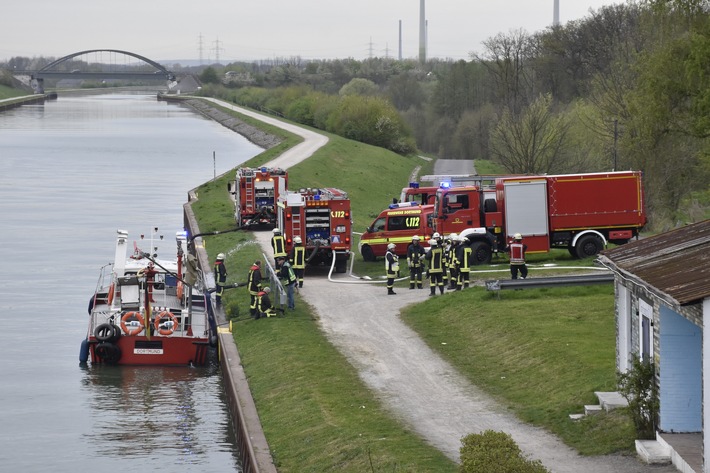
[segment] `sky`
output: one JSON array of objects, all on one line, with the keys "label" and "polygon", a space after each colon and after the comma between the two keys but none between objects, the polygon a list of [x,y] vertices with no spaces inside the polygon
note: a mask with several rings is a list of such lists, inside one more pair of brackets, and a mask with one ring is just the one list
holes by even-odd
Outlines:
[{"label": "sky", "polygon": [[[399,25],[402,24],[402,58],[417,58],[419,53],[419,0],[119,0],[14,0],[3,5],[3,19],[0,26],[0,61],[16,57],[61,57],[80,51],[95,49],[112,49],[128,51],[159,62],[174,60],[202,59],[205,63],[276,58],[331,59],[382,57],[399,58]],[[426,16],[428,23],[428,58],[471,59],[471,53],[481,53],[483,41],[498,34],[523,29],[529,33],[539,32],[552,25],[554,0],[426,0]],[[625,3],[621,0],[559,0],[561,24],[588,16],[590,11],[606,5]]]}]

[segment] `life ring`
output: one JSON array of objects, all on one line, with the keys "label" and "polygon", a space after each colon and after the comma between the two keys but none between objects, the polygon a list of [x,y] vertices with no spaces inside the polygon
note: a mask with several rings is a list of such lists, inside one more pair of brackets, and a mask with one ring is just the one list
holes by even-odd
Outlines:
[{"label": "life ring", "polygon": [[182,281],[178,281],[176,289],[176,294],[177,298],[181,300],[183,297],[183,285]]},{"label": "life ring", "polygon": [[110,306],[112,304],[114,297],[115,291],[115,287],[114,283],[112,283],[109,288],[107,299],[107,304]]},{"label": "life ring", "polygon": [[[171,312],[167,311],[163,311],[156,317],[154,321],[154,325],[155,331],[164,336],[169,336],[173,334],[178,327],[178,321],[175,315]],[[169,318],[172,324],[167,327],[160,327],[161,321],[165,318]]]},{"label": "life ring", "polygon": [[[125,334],[129,336],[133,336],[139,334],[145,327],[144,319],[140,312],[126,312],[121,318],[121,328]],[[127,324],[131,318],[137,319],[138,326],[133,326],[129,328]]]}]

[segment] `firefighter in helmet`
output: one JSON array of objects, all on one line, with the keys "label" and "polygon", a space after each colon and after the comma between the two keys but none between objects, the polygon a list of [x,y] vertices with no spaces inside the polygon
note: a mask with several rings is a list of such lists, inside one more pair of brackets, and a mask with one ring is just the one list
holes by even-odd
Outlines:
[{"label": "firefighter in helmet", "polygon": [[225,253],[219,253],[216,258],[214,265],[214,277],[216,290],[215,291],[216,301],[217,305],[221,305],[221,300],[224,290],[224,286],[226,285],[227,275],[227,271],[224,263],[225,257]]},{"label": "firefighter in helmet", "polygon": [[250,296],[250,315],[253,317],[258,318],[257,304],[258,300],[258,295],[261,290],[262,286],[261,282],[262,278],[260,267],[262,262],[257,259],[250,268],[248,275],[248,288]]},{"label": "firefighter in helmet", "polygon": [[468,242],[467,238],[459,235],[457,238],[457,244],[455,248],[456,262],[457,266],[456,270],[457,274],[456,290],[460,290],[463,288],[468,288],[470,283],[469,279],[470,273],[471,258],[472,252],[471,247],[467,244]]},{"label": "firefighter in helmet", "polygon": [[513,239],[506,248],[505,251],[510,255],[510,270],[512,279],[518,279],[518,273],[520,273],[522,279],[527,279],[528,269],[525,262],[525,253],[527,249],[527,245],[523,244],[523,239],[521,233],[515,233]]},{"label": "firefighter in helmet", "polygon": [[257,319],[264,317],[271,317],[276,315],[276,312],[270,300],[269,293],[270,295],[271,289],[268,285],[261,290],[259,292],[257,296],[257,313],[255,317]]},{"label": "firefighter in helmet", "polygon": [[419,289],[423,288],[422,280],[423,268],[423,260],[426,252],[420,244],[420,238],[418,235],[414,235],[410,244],[407,249],[407,259],[410,275],[410,289],[414,289],[416,285]]},{"label": "firefighter in helmet", "polygon": [[385,265],[387,281],[387,285],[388,295],[393,295],[397,294],[393,291],[394,280],[399,274],[399,268],[398,257],[395,252],[396,245],[393,243],[389,243],[387,246],[387,251],[385,255]]},{"label": "firefighter in helmet", "polygon": [[303,288],[304,274],[306,262],[305,249],[303,245],[302,240],[300,236],[295,236],[293,239],[293,246],[290,253],[289,258],[293,270],[298,280],[298,287]]},{"label": "firefighter in helmet", "polygon": [[273,234],[271,241],[271,245],[273,250],[274,262],[274,267],[279,268],[278,260],[282,257],[286,258],[287,254],[285,248],[285,240],[282,234],[280,229],[277,227],[272,230]]},{"label": "firefighter in helmet", "polygon": [[430,280],[430,296],[435,296],[437,286],[442,295],[444,291],[443,275],[444,267],[443,265],[444,261],[443,248],[441,247],[436,239],[432,238],[429,242],[430,248],[425,257],[428,262],[428,269],[427,273]]}]

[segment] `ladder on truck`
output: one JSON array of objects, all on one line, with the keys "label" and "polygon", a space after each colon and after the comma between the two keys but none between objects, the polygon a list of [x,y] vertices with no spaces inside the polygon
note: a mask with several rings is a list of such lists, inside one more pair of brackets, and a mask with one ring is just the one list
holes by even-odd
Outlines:
[{"label": "ladder on truck", "polygon": [[431,182],[438,185],[442,182],[455,183],[459,183],[478,186],[483,190],[495,190],[496,178],[503,176],[495,175],[461,174],[443,174],[441,175],[424,175],[419,178],[420,182]]},{"label": "ladder on truck", "polygon": [[[253,214],[255,210],[254,207],[254,174],[253,170],[249,169],[239,169],[240,177],[244,178],[244,186],[245,194],[244,192],[245,202],[245,209],[248,214]],[[239,185],[239,182],[236,183]]]}]

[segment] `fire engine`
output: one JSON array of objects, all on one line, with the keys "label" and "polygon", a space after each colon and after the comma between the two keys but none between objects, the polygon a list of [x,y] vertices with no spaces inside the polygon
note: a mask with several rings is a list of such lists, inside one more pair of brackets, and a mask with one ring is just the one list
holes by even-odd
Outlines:
[{"label": "fire engine", "polygon": [[278,168],[261,167],[259,168],[238,168],[236,175],[236,180],[230,184],[231,190],[235,200],[235,218],[238,226],[269,225],[276,225],[276,204],[280,195],[286,192],[288,175],[285,170]]},{"label": "fire engine", "polygon": [[457,187],[471,185],[475,185],[488,190],[495,188],[495,179],[504,176],[492,175],[464,174],[459,175],[450,174],[446,175],[422,175],[419,182],[430,182],[436,185],[431,186],[422,186],[417,182],[410,182],[408,186],[403,188],[401,192],[399,202],[401,203],[414,202],[423,205],[434,204],[437,190],[441,188]]},{"label": "fire engine", "polygon": [[495,179],[495,191],[475,186],[452,188],[441,188],[437,191],[432,220],[434,231],[444,235],[454,232],[467,238],[471,246],[474,264],[488,264],[493,253],[503,250],[513,234],[521,233],[529,253],[546,252],[553,248],[567,248],[572,256],[582,258],[594,256],[609,243],[622,244],[637,236],[646,221],[642,180],[642,173],[638,171],[617,172],[559,175],[523,176],[500,177]]},{"label": "fire engine", "polygon": [[345,272],[350,255],[352,242],[352,225],[350,201],[346,192],[335,188],[310,188],[293,192],[289,191],[279,196],[278,205],[278,225],[285,237],[286,251],[290,252],[293,247],[293,239],[298,235],[306,248],[306,260],[309,265],[330,265],[335,257],[335,270],[340,273]]},{"label": "fire engine", "polygon": [[411,242],[414,235],[419,235],[423,247],[428,247],[427,242],[433,233],[430,217],[434,209],[434,205],[420,205],[416,202],[401,202],[403,203],[391,204],[388,209],[383,210],[361,236],[359,244],[359,251],[365,261],[375,261],[377,257],[384,256],[387,250],[387,244],[392,243],[396,244],[395,253],[400,256],[406,256],[408,246]]}]

